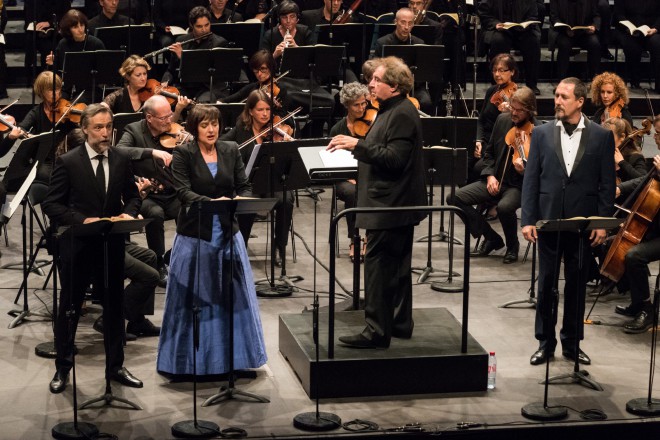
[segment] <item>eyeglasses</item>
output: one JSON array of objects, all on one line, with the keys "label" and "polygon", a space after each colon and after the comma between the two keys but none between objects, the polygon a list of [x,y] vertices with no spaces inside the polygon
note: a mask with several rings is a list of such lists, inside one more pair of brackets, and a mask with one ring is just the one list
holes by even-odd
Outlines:
[{"label": "eyeglasses", "polygon": [[267,67],[261,67],[256,69],[251,69],[255,72],[265,73],[269,73],[270,71],[271,70]]},{"label": "eyeglasses", "polygon": [[163,116],[157,116],[153,114],[148,114],[151,116],[163,122],[164,122],[172,118],[173,117],[173,113],[170,113],[170,114]]},{"label": "eyeglasses", "polygon": [[510,69],[503,69],[499,68],[501,69],[493,69],[492,72],[493,74],[498,73],[505,73],[510,71]]}]

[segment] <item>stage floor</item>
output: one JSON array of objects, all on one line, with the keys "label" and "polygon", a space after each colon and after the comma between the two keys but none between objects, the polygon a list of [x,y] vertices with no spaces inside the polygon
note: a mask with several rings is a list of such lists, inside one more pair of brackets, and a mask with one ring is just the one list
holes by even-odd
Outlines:
[{"label": "stage floor", "polygon": [[[497,356],[497,385],[494,390],[465,393],[329,398],[320,400],[320,410],[337,414],[345,422],[357,419],[372,421],[384,429],[420,422],[427,432],[452,433],[460,421],[481,424],[477,429],[490,436],[503,429],[528,429],[548,426],[525,420],[520,414],[521,406],[543,400],[544,366],[530,366],[529,358],[538,346],[533,335],[534,312],[533,308],[503,309],[497,306],[511,300],[528,298],[531,272],[531,262],[502,265],[503,251],[493,256],[471,260],[469,332],[486,351],[495,351]],[[313,261],[302,241],[313,249],[313,204],[309,198],[301,197],[300,206],[294,210],[297,262],[292,262],[290,246],[288,252],[288,273],[305,275],[298,291],[288,298],[259,300],[269,360],[267,364],[257,370],[257,379],[239,379],[236,387],[268,397],[270,404],[236,400],[198,409],[198,418],[218,423],[221,428],[236,426],[247,430],[249,437],[298,437],[311,435],[292,427],[294,415],[315,410],[314,401],[308,398],[299,379],[279,349],[279,322],[281,314],[298,314],[311,307],[314,275]],[[53,425],[72,420],[72,386],[60,395],[49,394],[48,384],[54,373],[54,361],[35,356],[34,349],[37,344],[52,339],[51,323],[34,316],[14,329],[7,328],[12,319],[8,314],[21,281],[21,272],[3,269],[0,274],[0,350],[3,354],[0,361],[3,410],[0,416],[1,439],[48,439]],[[629,297],[613,294],[597,304],[590,318],[602,324],[586,326],[583,347],[594,363],[585,370],[605,388],[601,393],[575,384],[551,385],[549,392],[551,403],[566,405],[579,410],[597,408],[608,414],[609,422],[586,422],[571,410],[565,426],[589,428],[614,421],[629,424],[640,420],[624,411],[627,400],[647,396],[649,366],[650,334],[625,335],[618,326],[625,320],[612,312],[616,304],[627,304]],[[121,439],[171,439],[170,428],[174,423],[192,418],[192,383],[171,383],[155,371],[158,338],[142,338],[127,345],[125,366],[146,384],[142,390],[113,385],[114,392],[141,405],[144,409],[140,411],[112,408],[90,409],[79,412],[79,420],[95,423],[102,432],[114,434]],[[103,393],[104,354],[101,335],[91,329],[99,310],[91,305],[89,314],[81,319],[78,334],[78,402]],[[417,314],[426,309],[444,308],[455,317],[461,317],[462,294],[441,293],[431,290],[428,284],[415,284],[414,305]],[[1,265],[21,261],[20,219],[16,217],[9,224],[9,247],[0,239]],[[258,223],[253,231],[258,237],[250,240],[250,251],[255,277],[264,277],[266,246],[265,223]],[[327,232],[330,191],[323,195],[318,211],[318,257],[327,266],[329,251]],[[29,284],[29,307],[34,312],[48,310],[52,304],[51,293],[39,290],[45,277],[32,275]],[[344,286],[352,286],[352,269],[348,258],[345,225],[343,221],[340,225],[340,255],[337,264],[338,280]],[[441,242],[433,245],[433,264],[436,269],[447,269],[447,243]],[[328,277],[323,267],[317,267],[317,289],[323,306],[327,305]],[[563,359],[558,348],[557,356],[550,366],[550,375],[571,372],[572,363]],[[199,404],[218,390],[222,382],[199,383]],[[427,260],[425,243],[415,243],[413,265],[424,265]],[[156,297],[155,323],[161,323],[165,296],[160,288]],[[454,270],[462,271],[462,247],[456,247]],[[426,234],[427,223],[422,223],[415,231],[416,238]],[[174,222],[167,222],[167,240],[172,242]],[[461,370],[443,373],[457,377],[466,373]],[[338,429],[330,434],[350,435],[349,431]],[[654,278],[657,273],[658,265],[650,267]],[[626,427],[653,426],[647,422]],[[144,236],[136,236],[137,242],[144,243]],[[462,228],[459,224],[457,234],[462,238]],[[438,230],[438,215],[433,229]]]}]

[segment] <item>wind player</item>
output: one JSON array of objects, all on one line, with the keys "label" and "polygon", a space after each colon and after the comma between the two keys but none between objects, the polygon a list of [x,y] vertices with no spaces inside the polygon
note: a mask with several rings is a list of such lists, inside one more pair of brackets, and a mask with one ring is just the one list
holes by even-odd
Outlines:
[{"label": "wind player", "polygon": [[[464,210],[470,220],[470,234],[476,238],[483,235],[484,239],[474,256],[486,256],[492,252],[501,248],[506,244],[506,251],[503,261],[504,265],[518,261],[519,248],[517,216],[516,211],[521,205],[521,191],[525,164],[523,158],[518,157],[514,160],[514,146],[509,147],[504,139],[512,128],[519,129],[531,122],[532,126],[538,125],[536,118],[536,99],[533,91],[526,87],[521,87],[510,97],[509,112],[500,114],[497,118],[483,157],[484,167],[481,173],[482,179],[461,187],[456,192],[453,200],[449,195],[447,202]],[[485,204],[497,204],[498,215],[505,237],[505,242],[472,205]],[[530,133],[525,133],[520,136],[534,136]]]},{"label": "wind player", "polygon": [[324,6],[318,9],[306,10],[302,12],[301,18],[300,22],[304,25],[308,26],[311,32],[314,33],[316,26],[320,24],[328,24],[332,23],[339,13],[342,2],[341,0],[323,0]]},{"label": "wind player", "polygon": [[[42,204],[43,210],[56,226],[78,225],[95,222],[105,217],[117,217],[121,219],[134,219],[138,213],[140,202],[129,159],[118,152],[109,150],[113,115],[108,108],[99,104],[94,104],[87,107],[82,113],[81,126],[86,138],[85,146],[73,150],[60,156],[57,160],[46,199]],[[106,378],[131,387],[140,388],[144,385],[123,366],[124,357],[123,342],[124,323],[122,309],[124,290],[124,236],[116,235],[104,241],[99,237],[64,237],[59,241],[62,276],[61,296],[55,328],[57,349],[56,372],[49,386],[51,393],[60,393],[65,389],[72,364],[75,333],[86,288],[93,282],[96,289],[104,289],[104,273],[107,269],[108,290],[103,292],[104,342],[106,357]],[[74,308],[71,329],[68,314],[71,304]]]},{"label": "wind player", "polygon": [[300,11],[298,5],[291,0],[285,0],[279,4],[277,11],[279,24],[276,28],[267,30],[263,35],[260,44],[260,49],[270,50],[274,49],[272,54],[274,59],[280,62],[285,48],[303,46],[307,46],[313,44],[312,33],[306,25],[298,24]]}]

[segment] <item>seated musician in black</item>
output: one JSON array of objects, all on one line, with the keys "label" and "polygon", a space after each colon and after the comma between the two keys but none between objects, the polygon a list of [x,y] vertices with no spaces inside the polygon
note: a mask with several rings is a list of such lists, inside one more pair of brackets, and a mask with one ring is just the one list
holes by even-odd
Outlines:
[{"label": "seated musician in black", "polygon": [[[271,120],[271,101],[268,95],[260,90],[254,90],[247,98],[244,109],[235,127],[221,137],[220,140],[237,142],[243,161],[247,165],[255,145],[270,141],[290,140],[276,132],[274,137],[270,136],[270,131],[266,132]],[[282,210],[282,191],[275,194],[279,199],[275,209],[275,233],[274,244],[277,250],[275,264],[281,267],[281,261],[285,258],[288,233],[290,229],[293,212],[293,193],[289,190]],[[242,235],[247,245],[255,215],[239,215],[237,218]],[[288,130],[292,127],[280,125],[284,129]],[[266,197],[263,193],[260,197]]]},{"label": "seated musician in black", "polygon": [[101,12],[97,15],[91,18],[88,23],[89,32],[94,33],[95,29],[103,27],[119,26],[123,26],[134,23],[133,20],[126,16],[118,13],[118,0],[99,0],[101,7]]},{"label": "seated musician in black", "polygon": [[241,13],[235,11],[227,7],[228,0],[209,0],[209,10],[211,14],[211,24],[233,22],[231,23],[241,22],[243,21],[243,17]]},{"label": "seated musician in black", "polygon": [[176,26],[185,29],[189,26],[188,19],[188,15],[195,7],[207,5],[208,0],[158,0],[152,2],[152,13],[154,24],[156,31],[155,37],[157,46],[156,48],[162,48],[173,44],[176,38],[171,31],[171,26]]},{"label": "seated musician in black", "polygon": [[313,40],[312,33],[306,25],[298,24],[300,11],[297,4],[290,0],[286,0],[279,4],[277,11],[279,24],[276,28],[268,30],[263,34],[260,44],[260,49],[271,50],[274,58],[280,63],[285,48],[294,48],[300,46],[307,46],[313,44]]},{"label": "seated musician in black", "polygon": [[[355,12],[356,19],[363,22],[370,22],[374,20],[370,17],[377,18],[382,15],[396,12],[397,8],[397,0],[370,0],[368,1],[362,1],[360,5]],[[343,0],[343,5],[342,9],[347,10],[355,2],[352,0]]]},{"label": "seated musician in black", "polygon": [[[195,99],[200,102],[208,102],[210,96],[210,92],[208,84],[198,83],[187,83],[184,87],[180,87],[179,80],[179,70],[181,66],[181,59],[183,50],[213,49],[214,48],[227,46],[228,42],[223,38],[212,33],[210,29],[211,17],[209,11],[204,7],[200,6],[192,9],[188,15],[190,30],[188,34],[179,36],[174,44],[170,45],[168,49],[176,55],[170,57],[168,68],[162,78],[162,82],[166,82],[173,85],[175,84],[182,89],[182,93]],[[224,83],[214,84],[213,94],[216,98],[225,94],[226,85]],[[190,41],[183,47],[182,42],[185,41]]]},{"label": "seated musician in black", "polygon": [[341,0],[324,0],[324,6],[318,9],[306,10],[302,12],[300,22],[304,25],[308,26],[311,32],[314,32],[317,25],[322,24],[330,24],[339,15],[341,4]]}]

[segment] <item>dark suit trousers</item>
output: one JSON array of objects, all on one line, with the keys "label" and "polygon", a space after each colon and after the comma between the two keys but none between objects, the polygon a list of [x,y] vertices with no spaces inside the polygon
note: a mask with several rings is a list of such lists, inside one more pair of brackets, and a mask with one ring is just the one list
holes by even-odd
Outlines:
[{"label": "dark suit trousers", "polygon": [[412,288],[411,265],[414,225],[385,230],[367,230],[367,247],[365,259],[365,318],[367,325],[362,334],[377,345],[387,347],[393,335],[398,336],[409,337],[412,333],[414,324],[412,317]]},{"label": "dark suit trousers", "polygon": [[150,223],[145,226],[145,229],[148,247],[155,252],[158,260],[156,265],[160,268],[163,264],[163,256],[165,253],[165,239],[164,222],[167,220],[176,219],[179,213],[180,205],[178,198],[174,197],[167,198],[167,203],[164,198],[158,197],[154,198],[148,197],[141,202],[142,203],[140,212],[145,219],[153,219]]},{"label": "dark suit trousers", "polygon": [[509,53],[514,46],[522,52],[523,58],[523,64],[525,71],[525,84],[529,87],[536,87],[538,81],[540,61],[540,42],[534,31],[528,29],[523,31],[494,31],[490,45],[489,60],[497,55],[503,53]]},{"label": "dark suit trousers", "polygon": [[[61,267],[61,293],[55,330],[57,354],[56,363],[58,370],[68,371],[72,365],[72,355],[75,335],[81,308],[87,288],[92,281],[95,291],[102,296],[104,331],[104,343],[106,358],[106,376],[122,367],[124,359],[123,345],[124,323],[122,309],[124,290],[124,237],[119,235],[111,237],[108,241],[107,270],[108,288],[106,293],[104,286],[104,248],[102,239],[85,237],[71,240],[65,233],[59,241],[59,247]],[[70,327],[67,313],[72,305],[75,312]]]},{"label": "dark suit trousers", "polygon": [[[551,304],[555,300],[553,292],[559,276],[557,249],[564,262],[564,310],[560,338],[563,348],[567,350],[573,350],[576,337],[583,340],[583,323],[587,276],[589,268],[590,248],[588,237],[583,237],[582,261],[583,267],[580,273],[579,268],[579,240],[577,233],[564,232],[560,233],[548,232],[540,232],[537,246],[539,259],[538,294],[538,304],[536,309],[535,330],[535,337],[540,342],[539,347],[553,352],[557,344],[554,328],[557,322],[557,310],[552,317],[547,335],[545,329],[546,324],[545,316]],[[580,317],[576,328],[576,315]],[[579,304],[575,305],[577,295]]]},{"label": "dark suit trousers", "polygon": [[660,236],[647,241],[644,241],[630,249],[625,256],[625,275],[629,283],[631,294],[631,302],[635,307],[650,299],[650,294],[648,268],[648,264],[654,261],[660,260]]},{"label": "dark suit trousers", "polygon": [[579,46],[587,51],[587,77],[589,81],[593,78],[599,69],[600,61],[600,44],[598,38],[595,34],[588,34],[579,32],[572,37],[567,36],[565,32],[560,32],[557,36],[555,44],[557,48],[557,65],[558,79],[565,79],[568,75],[570,54],[573,46]]},{"label": "dark suit trousers", "polygon": [[625,54],[626,65],[629,81],[633,83],[639,83],[641,79],[640,70],[641,72],[641,56],[643,50],[649,50],[652,65],[651,74],[655,79],[655,90],[660,92],[660,34],[656,34],[649,37],[636,36],[632,36],[626,31],[617,30],[616,33]]},{"label": "dark suit trousers", "polygon": [[145,319],[145,314],[153,314],[153,306],[155,291],[159,278],[159,273],[156,268],[157,260],[155,252],[146,248],[132,244],[126,244],[126,251],[124,267],[125,269],[125,277],[129,279],[130,283],[125,287],[124,294],[125,299],[124,310],[124,316],[127,321],[132,322],[139,322]]}]

